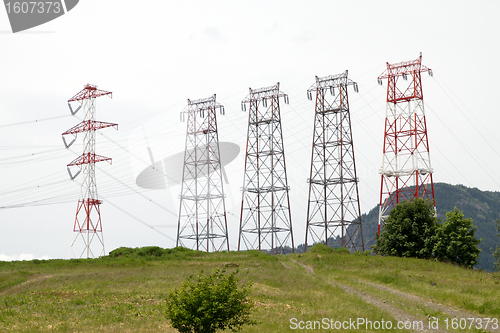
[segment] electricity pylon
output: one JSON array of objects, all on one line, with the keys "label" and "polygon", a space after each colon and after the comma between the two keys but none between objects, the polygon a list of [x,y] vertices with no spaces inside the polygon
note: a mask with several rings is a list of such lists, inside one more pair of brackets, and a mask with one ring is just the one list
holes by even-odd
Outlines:
[{"label": "electricity pylon", "polygon": [[182,182],[179,213],[177,239],[177,246],[182,246],[204,251],[214,251],[229,250],[225,201],[219,145],[216,112],[218,108],[223,115],[224,109],[216,100],[216,94],[211,97],[192,101],[188,99],[188,106],[181,114],[181,120],[184,120],[187,113],[187,129]]},{"label": "electricity pylon", "polygon": [[[83,144],[83,154],[66,166],[71,179],[75,179],[82,171],[83,178],[80,190],[80,198],[78,202],[73,231],[77,233],[75,236],[71,245],[71,257],[95,257],[94,251],[99,248],[99,256],[105,255],[104,240],[103,241],[100,207],[102,200],[98,199],[95,170],[95,163],[103,161],[108,161],[111,165],[111,158],[98,155],[95,153],[96,131],[108,127],[114,127],[118,130],[118,125],[113,123],[100,122],[95,120],[96,108],[96,98],[102,96],[109,95],[111,98],[113,93],[97,89],[97,86],[88,84],[80,92],[67,101],[72,115],[77,113],[83,105],[85,115],[84,120],[80,123],[62,134],[65,146],[68,148],[76,141],[77,133],[85,133]],[[76,250],[76,255],[74,247],[78,239],[82,239],[84,245],[83,250]],[[70,166],[78,166],[80,170],[74,175],[71,173]],[[71,106],[70,102],[79,102],[80,105],[74,112]],[[68,145],[64,136],[72,134],[74,138]],[[99,242],[98,246],[91,246],[92,242],[96,237]]]},{"label": "electricity pylon", "polygon": [[382,168],[380,169],[381,177],[381,184],[378,231],[379,235],[381,226],[394,206],[404,201],[410,201],[417,197],[431,200],[435,206],[433,182],[433,172],[430,161],[429,145],[424,108],[421,73],[428,72],[432,77],[432,70],[422,65],[422,53],[418,59],[392,64],[387,63],[387,69],[378,79],[378,83],[382,86],[382,79],[387,79],[387,97]]},{"label": "electricity pylon", "polygon": [[336,245],[348,248],[352,251],[359,249],[364,251],[364,244],[361,225],[361,217],[357,177],[347,89],[349,85],[353,85],[355,91],[358,92],[358,84],[348,78],[348,71],[320,78],[316,77],[316,82],[307,91],[308,98],[312,100],[314,92],[316,101],[310,177],[308,181],[309,187],[305,248],[307,252],[307,247],[320,242],[326,245]]},{"label": "electricity pylon", "polygon": [[283,254],[288,250],[294,251],[291,214],[290,210],[289,189],[287,179],[279,100],[281,96],[288,105],[288,96],[279,90],[279,83],[273,86],[257,89],[249,89],[249,95],[242,102],[242,109],[246,112],[246,104],[249,103],[249,112],[245,167],[242,197],[238,251],[244,249],[270,250],[272,254]]}]

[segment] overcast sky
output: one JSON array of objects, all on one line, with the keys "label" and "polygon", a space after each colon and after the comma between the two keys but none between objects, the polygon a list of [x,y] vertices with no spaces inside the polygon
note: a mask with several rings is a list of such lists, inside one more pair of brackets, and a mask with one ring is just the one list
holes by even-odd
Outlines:
[{"label": "overcast sky", "polygon": [[492,191],[500,191],[500,178],[497,173],[500,157],[498,85],[500,49],[498,40],[500,1],[238,1],[82,0],[72,11],[53,21],[21,33],[12,34],[5,10],[0,9],[0,260],[40,258],[69,258],[81,178],[70,180],[65,166],[82,152],[83,134],[69,150],[64,148],[60,134],[81,121],[83,114],[71,116],[66,102],[89,82],[113,93],[113,98],[101,97],[97,100],[97,120],[119,123],[119,131],[110,128],[99,131],[96,154],[113,157],[113,164],[97,163],[97,179],[106,252],[121,246],[175,246],[179,185],[174,184],[163,190],[146,190],[136,184],[137,176],[151,164],[148,146],[156,162],[183,151],[186,125],[179,121],[179,114],[191,99],[205,98],[217,93],[217,101],[225,106],[226,115],[218,118],[220,140],[237,144],[241,152],[226,168],[229,180],[226,189],[231,250],[236,249],[247,124],[247,114],[241,111],[240,102],[247,96],[249,87],[259,88],[280,82],[281,90],[290,96],[290,104],[281,106],[284,142],[289,181],[295,245],[304,242],[314,105],[306,96],[306,91],[314,82],[314,75],[325,76],[349,70],[349,78],[359,83],[359,94],[349,89],[351,118],[362,211],[367,212],[379,202],[386,87],[377,85],[377,76],[384,72],[386,64],[415,59],[423,52],[423,64],[433,69],[434,77],[423,76],[424,99],[434,180]]}]

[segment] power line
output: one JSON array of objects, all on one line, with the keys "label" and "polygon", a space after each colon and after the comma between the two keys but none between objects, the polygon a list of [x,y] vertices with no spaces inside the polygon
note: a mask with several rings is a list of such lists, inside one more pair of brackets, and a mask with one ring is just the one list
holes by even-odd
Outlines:
[{"label": "power line", "polygon": [[150,228],[158,233],[175,242],[175,239],[158,230],[153,226],[145,222],[141,219],[133,215],[117,205],[108,199],[106,199],[107,204],[108,203],[125,214],[129,216],[139,222]]},{"label": "power line", "polygon": [[63,115],[65,116],[61,116],[51,117],[45,118],[32,120],[20,122],[7,124],[0,124],[0,128],[15,126],[30,124],[46,121],[63,118],[69,117],[71,115]]}]

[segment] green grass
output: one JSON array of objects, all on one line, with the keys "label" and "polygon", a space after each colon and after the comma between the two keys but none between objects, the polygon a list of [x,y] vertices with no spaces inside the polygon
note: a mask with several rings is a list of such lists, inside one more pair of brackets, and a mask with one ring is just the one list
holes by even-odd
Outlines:
[{"label": "green grass", "polygon": [[306,257],[306,262],[313,266],[317,267],[317,271],[324,276],[342,279],[346,281],[355,278],[381,284],[412,294],[480,314],[500,317],[500,273],[488,273],[476,270],[465,269],[449,264],[426,260],[407,258],[348,255],[346,256]]},{"label": "green grass", "polygon": [[[272,256],[255,251],[238,252],[205,253],[181,249],[165,250],[151,247],[139,249],[118,249],[109,256],[98,259],[74,260],[39,260],[15,262],[0,262],[0,332],[175,332],[164,317],[165,300],[170,290],[177,287],[191,275],[195,275],[201,270],[208,272],[229,262],[236,264],[226,268],[227,272],[238,269],[241,282],[253,282],[251,298],[257,303],[253,316],[260,324],[243,328],[242,332],[290,332],[290,318],[311,322],[329,317],[340,321],[358,318],[367,318],[371,320],[394,320],[391,314],[372,305],[332,284],[337,282],[389,300],[397,307],[404,307],[404,300],[361,283],[368,281],[457,307],[461,307],[474,313],[500,318],[500,275],[463,269],[452,265],[428,261],[387,257],[379,257],[322,250],[301,255]],[[439,316],[415,305],[407,311],[417,314],[426,313]],[[316,270],[312,275],[292,260],[308,264]]]}]

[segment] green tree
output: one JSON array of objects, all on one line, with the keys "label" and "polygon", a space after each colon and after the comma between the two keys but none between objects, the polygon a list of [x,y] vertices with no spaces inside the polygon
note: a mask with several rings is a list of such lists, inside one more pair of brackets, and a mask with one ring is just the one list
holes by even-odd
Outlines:
[{"label": "green tree", "polygon": [[224,270],[215,269],[211,275],[204,275],[203,271],[199,273],[196,283],[193,282],[193,276],[189,277],[180,288],[171,291],[167,300],[166,315],[171,322],[173,327],[182,333],[211,333],[221,330],[229,329],[235,332],[239,330],[242,325],[249,324],[253,325],[257,323],[249,318],[254,303],[247,298],[251,288],[251,284],[242,285],[239,289],[238,280],[235,276],[238,272],[237,270],[226,276]]},{"label": "green tree", "polygon": [[[492,247],[491,250],[493,251],[493,255],[496,260],[496,261],[494,264],[495,267],[497,271],[500,271],[500,246],[498,245],[497,245],[495,250],[494,251]],[[500,241],[500,219],[498,219],[494,222],[496,223],[497,234]]]},{"label": "green tree", "polygon": [[432,258],[432,251],[434,247],[435,237],[438,225],[438,220],[435,216],[434,209],[432,202],[420,198],[416,198],[410,202],[403,202],[397,205],[391,210],[380,235],[376,243],[373,247],[376,254],[404,257],[413,257],[427,259]]},{"label": "green tree", "polygon": [[464,213],[455,207],[454,210],[446,213],[446,221],[439,225],[436,235],[436,242],[434,248],[434,256],[439,260],[454,263],[464,267],[471,268],[478,263],[477,259],[481,251],[478,246],[482,239],[477,240],[474,234],[477,229],[471,218],[464,219]]}]

